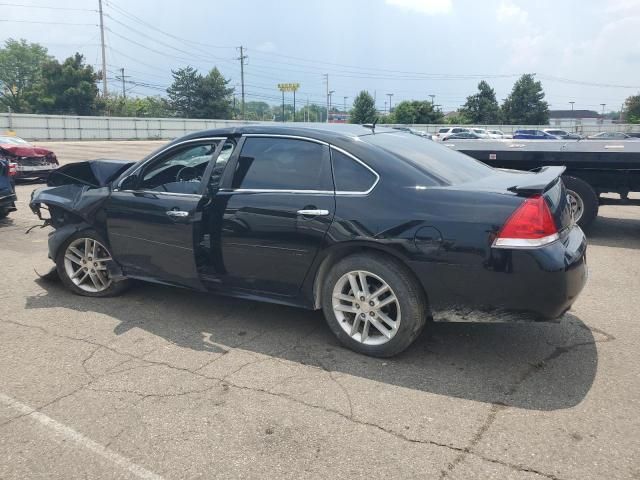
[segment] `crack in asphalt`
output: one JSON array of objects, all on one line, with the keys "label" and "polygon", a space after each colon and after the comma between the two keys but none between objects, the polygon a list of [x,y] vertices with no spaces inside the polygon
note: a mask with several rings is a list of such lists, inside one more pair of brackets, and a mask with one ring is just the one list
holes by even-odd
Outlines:
[{"label": "crack in asphalt", "polygon": [[[260,393],[293,402],[300,405],[336,415],[352,423],[374,429],[410,443],[428,445],[444,448],[459,453],[441,474],[440,479],[446,478],[470,455],[487,462],[504,466],[516,471],[536,474],[552,480],[562,480],[555,475],[543,472],[527,466],[489,457],[475,451],[475,447],[483,440],[501,410],[509,408],[507,404],[502,402],[493,402],[485,420],[480,426],[466,446],[462,447],[427,439],[417,439],[378,424],[359,419],[354,416],[352,401],[346,388],[332,375],[332,371],[320,363],[320,367],[305,365],[311,368],[318,368],[326,372],[332,381],[336,383],[344,393],[349,404],[349,414],[336,409],[311,403],[283,392],[272,391],[280,382],[268,389],[234,383],[228,379],[250,365],[272,360],[271,356],[250,361],[222,377],[204,374],[198,371],[221,358],[223,354],[212,361],[194,369],[180,367],[164,362],[144,358],[148,353],[142,356],[137,356],[110,346],[84,338],[58,334],[38,325],[25,324],[11,320],[0,321],[27,328],[37,329],[48,335],[69,340],[82,342],[96,347],[82,361],[82,367],[91,379],[70,392],[58,397],[35,409],[38,412],[84,389],[110,393],[129,393],[140,397],[139,403],[149,398],[167,398],[208,392],[219,385],[236,389]],[[146,394],[135,390],[91,388],[89,386],[102,378],[112,374],[152,366],[160,366],[219,382],[204,389],[191,389],[174,394]],[[588,345],[613,341],[615,337],[599,329],[584,327],[602,335],[606,339],[561,346],[554,346],[554,350],[540,361],[530,365],[505,393],[505,398],[515,394],[520,386],[537,372],[545,367],[547,363],[577,348]],[[102,348],[128,358],[98,376],[92,375],[86,368],[86,363]],[[318,329],[313,329],[286,348],[272,355],[282,354],[297,347],[299,343],[313,334]],[[133,360],[137,360],[150,365],[136,365],[126,370],[114,371],[116,367]],[[29,414],[14,417],[0,424],[1,427]],[[123,433],[122,430],[110,440],[109,445]],[[257,338],[266,332],[262,332],[251,339]]]},{"label": "crack in asphalt", "polygon": [[[475,447],[481,442],[488,431],[495,421],[499,412],[510,407],[505,402],[493,402],[485,420],[478,429],[471,439],[468,445],[462,449],[462,452],[445,469],[441,471],[440,480],[444,479],[452,473],[458,465],[462,463],[468,455],[478,456],[485,460],[504,465],[518,471],[535,473],[553,480],[560,480],[560,478],[552,474],[542,472],[523,466],[485,457],[474,451]],[[600,334],[606,337],[602,340],[596,340],[559,346],[546,343],[555,349],[540,361],[530,365],[505,393],[505,397],[508,398],[517,392],[520,386],[537,372],[545,368],[547,363],[564,355],[580,347],[613,341],[615,337],[599,329],[581,325],[581,327]]]}]

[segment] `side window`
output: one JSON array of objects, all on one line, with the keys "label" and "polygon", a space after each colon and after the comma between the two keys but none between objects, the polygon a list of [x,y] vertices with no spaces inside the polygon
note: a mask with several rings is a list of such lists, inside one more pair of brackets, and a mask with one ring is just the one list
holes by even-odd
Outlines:
[{"label": "side window", "polygon": [[336,192],[367,192],[374,184],[376,180],[376,176],[367,168],[353,159],[337,150],[332,149],[331,154],[333,165]]},{"label": "side window", "polygon": [[326,191],[333,190],[329,152],[329,148],[324,145],[309,141],[285,138],[255,137],[248,137],[245,141],[238,160],[232,183],[232,188],[245,189],[304,190],[319,190]]},{"label": "side window", "polygon": [[220,153],[213,168],[209,181],[209,189],[216,189],[220,186],[220,182],[225,169],[230,157],[235,149],[235,143],[231,140],[227,140]]},{"label": "side window", "polygon": [[199,193],[202,177],[216,147],[217,141],[195,145],[189,145],[172,152],[144,169],[138,188],[142,190],[149,190],[163,192],[193,194]]}]

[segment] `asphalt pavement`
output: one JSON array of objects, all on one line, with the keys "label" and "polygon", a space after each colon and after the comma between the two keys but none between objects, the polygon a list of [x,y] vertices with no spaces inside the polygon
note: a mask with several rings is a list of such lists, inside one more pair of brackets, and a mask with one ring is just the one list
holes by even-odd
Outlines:
[{"label": "asphalt pavement", "polygon": [[[640,479],[640,324],[640,206],[605,206],[589,234],[589,282],[575,306],[559,323],[435,323],[406,352],[395,358],[382,360],[361,356],[339,346],[319,313],[140,283],[120,298],[94,299],[72,295],[57,281],[39,277],[53,264],[46,258],[47,229],[25,230],[38,223],[26,206],[33,185],[19,185],[19,210],[0,223],[0,479],[142,478],[147,479],[217,478],[554,479]],[[54,148],[63,163],[84,158],[141,158],[163,142],[77,142],[68,144],[40,143]]]}]

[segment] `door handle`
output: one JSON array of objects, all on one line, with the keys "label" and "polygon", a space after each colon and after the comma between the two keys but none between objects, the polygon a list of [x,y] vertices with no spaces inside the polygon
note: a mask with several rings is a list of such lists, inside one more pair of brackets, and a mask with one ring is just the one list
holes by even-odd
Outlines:
[{"label": "door handle", "polygon": [[316,209],[303,209],[297,211],[298,216],[299,215],[308,216],[325,216],[329,215],[329,211],[328,210]]},{"label": "door handle", "polygon": [[171,217],[180,218],[184,218],[189,216],[189,212],[185,211],[173,210],[168,210],[170,211],[166,211],[166,215]]}]

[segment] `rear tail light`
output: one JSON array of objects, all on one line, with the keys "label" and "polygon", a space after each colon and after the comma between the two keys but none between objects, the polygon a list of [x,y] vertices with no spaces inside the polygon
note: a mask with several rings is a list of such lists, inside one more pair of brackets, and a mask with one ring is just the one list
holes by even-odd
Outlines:
[{"label": "rear tail light", "polygon": [[550,210],[546,202],[542,196],[536,195],[525,200],[508,219],[499,233],[493,245],[495,248],[533,248],[543,246],[556,241],[559,237],[558,230]]},{"label": "rear tail light", "polygon": [[18,164],[10,162],[9,165],[8,170],[9,176],[15,176],[17,173],[17,165]]}]

